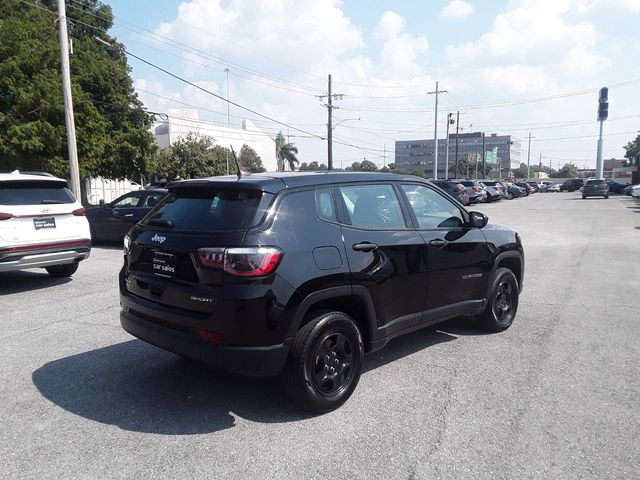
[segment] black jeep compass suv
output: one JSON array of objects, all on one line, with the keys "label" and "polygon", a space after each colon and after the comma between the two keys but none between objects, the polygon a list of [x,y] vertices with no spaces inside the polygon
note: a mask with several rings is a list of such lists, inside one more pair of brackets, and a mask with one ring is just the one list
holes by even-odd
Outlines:
[{"label": "black jeep compass suv", "polygon": [[508,328],[515,318],[524,272],[523,248],[517,232],[488,224],[485,214],[469,211],[442,190],[418,177],[379,173],[271,173],[181,181],[169,185],[169,192],[125,238],[125,263],[120,275],[121,324],[126,331],[139,338],[182,356],[237,373],[256,376],[282,375],[285,391],[299,406],[320,413],[337,408],[353,393],[361,374],[364,353],[382,349],[390,339],[459,315],[476,315],[483,326],[496,332]]}]

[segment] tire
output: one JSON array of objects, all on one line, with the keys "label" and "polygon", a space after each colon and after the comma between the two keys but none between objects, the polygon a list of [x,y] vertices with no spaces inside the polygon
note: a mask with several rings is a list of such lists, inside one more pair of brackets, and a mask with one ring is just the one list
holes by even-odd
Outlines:
[{"label": "tire", "polygon": [[609,195],[605,195],[604,198],[604,199],[608,199],[609,197]]},{"label": "tire", "polygon": [[488,330],[494,332],[504,331],[511,326],[517,312],[519,294],[518,283],[516,278],[512,271],[506,268],[499,268],[496,273],[489,292],[489,302],[484,312],[479,315],[479,319],[483,327]]},{"label": "tire", "polygon": [[510,192],[508,192],[506,198],[509,200],[513,199],[514,197],[512,193]]},{"label": "tire", "polygon": [[77,271],[79,263],[76,262],[71,264],[59,265],[47,267],[45,268],[49,275],[55,278],[60,278],[69,277],[73,275]]},{"label": "tire", "polygon": [[587,196],[583,194],[582,197],[582,199],[586,199],[587,197]]},{"label": "tire", "polygon": [[361,374],[364,348],[360,330],[352,318],[341,312],[332,311],[319,314],[298,331],[282,373],[283,386],[286,394],[299,408],[316,413],[324,413],[337,409],[350,397],[357,385]]}]

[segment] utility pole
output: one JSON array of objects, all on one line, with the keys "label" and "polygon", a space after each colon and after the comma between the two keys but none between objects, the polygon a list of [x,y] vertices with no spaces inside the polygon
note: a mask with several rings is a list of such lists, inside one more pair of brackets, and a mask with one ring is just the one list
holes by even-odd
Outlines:
[{"label": "utility pole", "polygon": [[384,144],[383,147],[383,167],[386,167],[386,144]]},{"label": "utility pole", "polygon": [[438,118],[438,99],[439,93],[447,93],[447,90],[438,90],[439,83],[440,82],[436,81],[436,87],[435,91],[426,93],[431,94],[435,94],[435,113],[434,136],[434,180],[437,180],[438,176],[438,138],[437,134]]},{"label": "utility pole", "polygon": [[482,178],[485,178],[486,173],[486,161],[485,142],[485,132],[482,132],[482,166],[483,170],[482,174]]},{"label": "utility pole", "polygon": [[449,164],[449,127],[453,122],[452,117],[453,113],[448,113],[447,117],[446,140],[445,166],[445,180],[448,180]]},{"label": "utility pole", "polygon": [[[225,66],[226,79],[227,101],[227,112],[228,128],[230,128],[230,104],[229,99],[230,101],[229,94],[229,68]],[[226,157],[226,174],[229,175],[229,157],[228,152],[227,150]]]},{"label": "utility pole", "polygon": [[478,170],[479,154],[477,153],[474,154],[475,158],[475,180],[478,180]]},{"label": "utility pole", "polygon": [[527,163],[527,179],[531,178],[530,177],[530,157],[531,145],[531,141],[532,135],[531,137],[531,132],[529,132],[528,137],[528,144]]},{"label": "utility pole", "polygon": [[339,107],[333,106],[332,99],[342,99],[344,95],[342,94],[332,94],[332,78],[331,74],[328,74],[328,95],[318,95],[317,97],[322,101],[326,97],[328,101],[324,106],[326,106],[328,111],[327,132],[327,147],[328,161],[327,165],[329,170],[333,170],[333,162],[332,139],[332,132],[333,128],[332,123],[332,110]]},{"label": "utility pole", "polygon": [[459,132],[459,117],[460,113],[461,112],[457,111],[456,116],[456,134],[455,155],[455,175],[457,178],[458,172],[458,154]]},{"label": "utility pole", "polygon": [[599,137],[597,143],[597,151],[596,174],[596,179],[601,180],[603,179],[603,164],[602,153],[603,147],[602,142],[604,121],[608,118],[608,87],[602,87],[599,92],[598,114],[599,128]]},{"label": "utility pole", "polygon": [[59,35],[61,54],[61,68],[65,115],[65,122],[67,134],[69,160],[70,164],[70,188],[75,195],[81,202],[81,193],[75,129],[73,106],[70,75],[69,47],[65,6],[65,1],[59,0],[58,6]]}]

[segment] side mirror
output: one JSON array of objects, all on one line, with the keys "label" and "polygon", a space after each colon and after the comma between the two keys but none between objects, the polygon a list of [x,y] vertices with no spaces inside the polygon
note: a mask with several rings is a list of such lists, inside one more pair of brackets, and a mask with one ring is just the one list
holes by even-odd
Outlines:
[{"label": "side mirror", "polygon": [[105,204],[104,199],[100,199],[99,202],[99,206],[103,207]]},{"label": "side mirror", "polygon": [[480,212],[474,211],[469,212],[471,226],[477,228],[482,228],[486,226],[488,222],[489,218],[484,214]]}]

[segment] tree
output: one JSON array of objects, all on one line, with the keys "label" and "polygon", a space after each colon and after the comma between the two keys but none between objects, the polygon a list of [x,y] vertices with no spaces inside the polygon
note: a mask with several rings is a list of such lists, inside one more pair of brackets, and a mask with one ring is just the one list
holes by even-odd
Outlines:
[{"label": "tree", "polygon": [[365,159],[361,162],[353,162],[351,166],[346,168],[345,170],[350,171],[364,171],[373,172],[378,171],[378,167],[375,163]]},{"label": "tree", "polygon": [[278,171],[285,171],[285,162],[288,164],[291,171],[295,171],[295,165],[299,163],[297,158],[298,150],[293,143],[287,143],[285,138],[281,132],[279,132],[275,139],[276,149],[276,155],[278,167]]},{"label": "tree", "polygon": [[[490,164],[485,164],[484,173],[482,173],[482,161],[468,155],[464,155],[458,162],[458,166],[457,171],[455,162],[450,162],[449,171],[453,177],[461,178],[485,178],[491,172],[494,167]],[[476,175],[476,167],[478,171]]]},{"label": "tree", "polygon": [[265,172],[266,170],[263,165],[260,157],[255,150],[246,144],[244,144],[241,149],[239,153],[238,160],[241,169],[253,173],[258,173]]},{"label": "tree", "polygon": [[635,158],[640,157],[640,134],[634,140],[630,142],[625,146],[623,147],[625,150],[625,158],[632,160]]},{"label": "tree", "polygon": [[556,178],[575,178],[577,175],[577,167],[574,165],[569,163],[565,163],[565,165],[557,171],[556,176]]},{"label": "tree", "polygon": [[512,170],[512,175],[514,178],[523,179],[527,178],[527,172],[528,174],[527,165],[523,163],[521,163],[519,167],[515,169]]},{"label": "tree", "polygon": [[326,164],[322,163],[320,165],[317,161],[313,161],[309,163],[304,162],[300,165],[299,170],[302,171],[316,171],[327,170],[328,168]]},{"label": "tree", "polygon": [[180,139],[170,146],[160,151],[158,155],[150,163],[148,172],[156,177],[168,180],[198,178],[221,175],[226,174],[226,163],[233,153],[228,149],[214,144],[212,137],[189,134],[188,136]]},{"label": "tree", "polygon": [[[22,169],[47,171],[68,179],[69,167],[60,67],[60,56],[54,0],[40,0],[37,8],[19,0],[6,0],[0,3],[0,154],[0,170]],[[98,175],[110,178],[138,177],[138,173],[144,173],[148,162],[157,148],[149,130],[154,119],[142,109],[142,104],[134,92],[125,55],[122,50],[105,31],[111,28],[113,19],[110,7],[95,0],[85,0],[82,7],[73,8],[68,19],[69,36],[73,41],[73,54],[70,59],[72,90],[80,171],[81,177]],[[96,42],[96,36],[115,45],[111,48]]]}]

